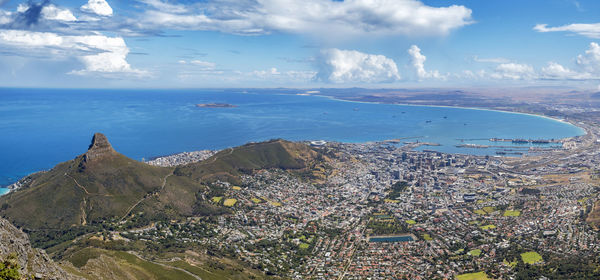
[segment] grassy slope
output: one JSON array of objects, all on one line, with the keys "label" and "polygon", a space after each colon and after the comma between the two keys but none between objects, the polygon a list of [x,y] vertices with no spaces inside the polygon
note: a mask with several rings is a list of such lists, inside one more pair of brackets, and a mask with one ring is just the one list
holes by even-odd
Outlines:
[{"label": "grassy slope", "polygon": [[80,225],[84,222],[122,216],[130,206],[149,192],[159,189],[162,184],[163,178],[170,173],[171,169],[150,166],[127,158],[122,155],[110,156],[89,164],[82,163],[84,157],[80,156],[73,160],[59,164],[50,171],[36,175],[33,181],[19,191],[0,197],[0,205],[6,205],[0,213],[17,225],[30,229],[62,229],[75,225]]},{"label": "grassy slope", "polygon": [[[171,216],[188,216],[199,212],[196,195],[200,190],[207,190],[205,184],[219,179],[239,184],[239,175],[261,169],[275,168],[288,169],[302,169],[317,156],[316,152],[306,145],[279,140],[274,140],[268,142],[247,144],[243,146],[222,151],[205,161],[175,168],[154,167],[128,158],[120,154],[110,155],[91,162],[84,162],[83,155],[58,165],[50,171],[32,176],[31,182],[20,190],[0,197],[0,213],[17,225],[30,230],[49,229],[65,229],[94,221],[107,220],[121,217],[137,202],[142,201],[134,210],[164,214]],[[173,172],[173,176],[169,176],[162,190],[163,179]],[[141,201],[145,195],[158,194]],[[221,213],[216,208],[207,212]]]},{"label": "grassy slope", "polygon": [[[199,259],[187,254],[180,254],[170,257],[177,257],[177,261],[157,261],[153,262],[142,259],[128,252],[113,251],[94,248],[84,248],[70,255],[66,260],[73,264],[73,266],[62,266],[70,272],[84,277],[89,279],[197,279],[189,274],[190,273],[204,280],[219,279],[261,279],[265,276],[258,271],[250,270],[233,261],[225,259],[206,259],[204,256]],[[218,267],[211,266],[210,263],[218,263]],[[106,270],[111,272],[108,275],[102,272]],[[189,273],[186,273],[175,268],[183,269]]]},{"label": "grassy slope", "polygon": [[247,144],[234,149],[227,149],[220,152],[205,161],[184,166],[178,167],[175,171],[175,175],[188,177],[199,182],[206,182],[218,180],[224,180],[239,184],[239,175],[245,173],[251,173],[253,170],[275,168],[288,169],[300,169],[305,167],[305,162],[314,159],[317,153],[305,145],[281,140],[274,140],[268,142]]},{"label": "grassy slope", "polygon": [[[153,167],[116,153],[87,163],[81,156],[58,165],[50,171],[31,175],[30,182],[21,189],[0,198],[0,213],[18,225],[38,232],[41,237],[40,242],[49,246],[50,251],[77,252],[66,259],[74,264],[64,268],[81,276],[86,275],[90,279],[195,279],[188,274],[172,267],[182,268],[206,279],[236,279],[263,278],[262,273],[251,270],[233,261],[225,259],[190,261],[181,261],[159,264],[143,260],[130,253],[91,248],[81,250],[76,248],[70,240],[76,235],[62,239],[63,232],[71,229],[78,230],[83,223],[121,217],[131,209],[131,214],[142,210],[152,218],[153,214],[172,217],[196,215],[210,215],[226,213],[227,209],[197,200],[198,194],[209,190],[210,183],[219,179],[239,184],[239,174],[250,173],[255,170],[273,168],[302,170],[317,159],[317,153],[306,145],[279,140],[248,144],[237,148],[225,150],[202,162],[175,168]],[[62,238],[50,244],[44,237],[49,231],[55,234],[46,236],[51,241],[58,237]]]},{"label": "grassy slope", "polygon": [[586,221],[596,228],[597,229],[599,229],[600,227],[600,200],[599,200],[595,202],[591,212],[588,215],[586,219]]}]

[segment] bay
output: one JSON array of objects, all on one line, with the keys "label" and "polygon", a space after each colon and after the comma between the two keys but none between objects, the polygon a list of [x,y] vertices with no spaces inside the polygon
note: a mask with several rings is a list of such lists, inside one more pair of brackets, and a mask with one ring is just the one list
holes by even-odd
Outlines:
[{"label": "bay", "polygon": [[[442,145],[425,149],[454,153],[493,154],[491,150],[462,148],[454,146],[463,143],[456,139],[520,138],[529,139],[545,139],[569,137],[583,134],[584,130],[569,124],[538,116],[494,111],[456,108],[347,102],[323,97],[289,94],[291,90],[285,90],[286,94],[277,94],[277,90],[236,89],[224,90],[107,90],[74,89],[0,89],[0,185],[7,185],[32,172],[45,170],[85,152],[94,132],[103,132],[118,152],[137,160],[187,151],[207,149],[221,149],[241,145],[248,142],[282,138],[290,140],[319,140],[347,142],[363,142],[412,137],[409,141],[435,142]],[[236,105],[236,108],[197,108],[198,103],[226,103]]]}]

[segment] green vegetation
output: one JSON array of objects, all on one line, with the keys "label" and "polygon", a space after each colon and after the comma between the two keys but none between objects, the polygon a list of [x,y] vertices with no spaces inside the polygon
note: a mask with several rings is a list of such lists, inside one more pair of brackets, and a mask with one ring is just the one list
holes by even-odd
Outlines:
[{"label": "green vegetation", "polygon": [[225,206],[230,207],[234,206],[237,202],[237,199],[226,199],[223,204]]},{"label": "green vegetation", "polygon": [[84,225],[94,221],[122,217],[131,206],[148,194],[160,190],[164,178],[170,173],[172,169],[152,166],[132,160],[120,154],[111,154],[91,162],[85,162],[85,154],[58,165],[48,172],[32,175],[32,181],[19,191],[0,197],[0,204],[9,205],[0,213],[16,225],[31,229],[65,229],[75,225]]},{"label": "green vegetation", "polygon": [[[261,169],[275,168],[288,169],[301,169],[316,161],[319,154],[307,145],[280,140],[275,140],[267,142],[248,144],[240,147],[225,150],[204,161],[175,168],[167,168],[151,166],[128,158],[112,150],[99,156],[93,155],[101,152],[92,150],[69,161],[59,164],[50,171],[31,175],[21,190],[0,197],[0,214],[30,234],[34,247],[49,248],[87,233],[111,229],[105,227],[124,218],[128,218],[125,228],[141,227],[158,220],[180,219],[189,216],[210,216],[224,214],[230,211],[221,205],[224,193],[213,182],[220,179],[235,184],[239,183],[239,175]],[[229,199],[226,206],[233,206],[234,201]],[[281,206],[280,202],[270,202],[275,206]],[[133,215],[142,212],[143,216]],[[213,196],[212,202],[207,200]]]},{"label": "green vegetation", "polygon": [[160,265],[159,264],[140,259],[136,256],[129,253],[123,252],[113,252],[112,255],[122,261],[126,262],[127,266],[133,266],[140,269],[144,272],[152,275],[157,279],[171,279],[175,280],[180,279],[189,279],[191,280],[196,278],[182,271]]},{"label": "green vegetation", "polygon": [[367,229],[371,231],[371,234],[376,235],[396,234],[405,233],[409,230],[407,228],[408,222],[400,221],[393,217],[384,213],[374,213],[373,217],[371,217],[367,225]]},{"label": "green vegetation", "polygon": [[423,239],[426,241],[430,241],[434,239],[430,236],[430,234],[425,233],[424,235],[423,233]]},{"label": "green vegetation", "polygon": [[282,206],[283,205],[279,202],[271,201],[268,202],[273,206],[278,207]]},{"label": "green vegetation", "polygon": [[[72,160],[60,164],[49,171],[31,175],[21,190],[0,197],[0,213],[28,233],[34,246],[45,248],[53,258],[73,264],[64,268],[87,279],[99,279],[99,274],[109,270],[112,277],[119,279],[195,279],[189,272],[205,279],[261,279],[264,275],[230,259],[235,253],[232,248],[201,247],[203,254],[186,255],[186,250],[198,249],[196,243],[177,242],[178,238],[205,238],[214,235],[213,226],[220,221],[213,216],[233,212],[228,208],[239,204],[230,194],[244,190],[239,186],[241,174],[250,174],[256,170],[275,168],[287,170],[301,177],[309,173],[312,168],[318,168],[323,176],[328,168],[319,162],[325,158],[307,145],[278,140],[249,144],[236,148],[225,150],[204,161],[174,168],[155,167],[128,158],[116,152],[108,145],[108,151],[94,148]],[[313,232],[304,232],[300,243],[288,241],[280,249],[296,252],[297,256],[290,256],[297,262],[314,247],[317,239]],[[151,232],[153,239],[146,239],[126,231],[141,228]],[[283,268],[259,264],[256,269],[269,268],[269,273],[289,269],[289,265],[284,263]],[[178,262],[161,262],[153,258],[164,258],[165,252],[181,258]],[[336,228],[324,228],[317,231],[329,236],[340,235],[341,231]],[[254,203],[266,202],[274,206],[282,206],[281,202],[251,197]],[[0,275],[0,279],[10,279],[11,267],[4,265],[8,272]],[[266,245],[261,243],[255,246],[273,247],[266,239]],[[138,252],[140,256],[127,252]],[[189,258],[198,259],[190,263]]]},{"label": "green vegetation", "polygon": [[483,226],[479,227],[483,230],[487,230],[494,229],[497,227],[494,225],[491,224]]},{"label": "green vegetation", "polygon": [[475,214],[484,215],[487,213],[482,209],[478,209],[473,211]]},{"label": "green vegetation", "polygon": [[544,260],[544,266],[525,264],[520,260],[519,263],[515,268],[516,274],[516,279],[539,279],[544,277],[547,279],[600,279],[600,265],[595,255],[589,257],[578,255],[580,256],[563,257],[565,256],[556,256],[552,257],[548,256],[548,260]]},{"label": "green vegetation", "polygon": [[496,211],[495,207],[488,206],[486,207],[481,208],[488,214],[492,213]]},{"label": "green vegetation", "polygon": [[506,210],[503,215],[503,216],[508,217],[516,217],[520,216],[521,212],[517,210]]},{"label": "green vegetation", "polygon": [[409,186],[407,182],[402,181],[398,181],[391,186],[391,190],[390,193],[387,194],[386,198],[393,201],[394,200],[401,195],[401,193],[405,191],[408,187]]},{"label": "green vegetation", "polygon": [[21,276],[19,271],[20,267],[18,263],[17,262],[17,255],[15,254],[9,254],[8,256],[4,257],[2,261],[0,263],[0,279],[7,280],[20,280]]},{"label": "green vegetation", "polygon": [[482,251],[479,249],[474,249],[472,250],[471,250],[467,253],[470,255],[475,257],[479,257],[481,255]]},{"label": "green vegetation", "polygon": [[249,271],[240,267],[236,264],[222,259],[217,261],[213,260],[203,262],[202,265],[198,264],[193,264],[183,261],[166,262],[165,264],[175,267],[183,269],[198,276],[204,280],[238,279],[262,279],[263,277]]},{"label": "green vegetation", "polygon": [[413,225],[417,223],[415,220],[406,220],[405,222],[410,225]]},{"label": "green vegetation", "polygon": [[515,258],[513,261],[509,262],[505,259],[503,261],[503,265],[504,264],[513,268],[517,266],[518,262]]},{"label": "green vegetation", "polygon": [[101,253],[99,250],[92,248],[85,248],[79,251],[78,251],[71,255],[68,259],[75,267],[80,268],[87,264],[87,263],[90,259],[94,259],[100,257]]},{"label": "green vegetation", "polygon": [[481,271],[481,272],[472,273],[462,274],[457,276],[456,279],[457,280],[488,280],[490,279],[485,272]]},{"label": "green vegetation", "polygon": [[526,252],[521,254],[521,258],[524,263],[527,264],[535,264],[543,261],[543,259],[541,255],[536,252],[530,251],[531,252]]},{"label": "green vegetation", "polygon": [[282,140],[274,140],[266,142],[248,144],[232,149],[224,150],[204,161],[183,166],[177,167],[174,173],[178,176],[188,177],[195,181],[204,181],[213,182],[218,180],[227,181],[237,185],[242,184],[238,175],[252,173],[254,170],[275,168],[284,169],[299,170],[307,167],[309,162],[313,162],[317,157],[318,153],[306,145]]}]

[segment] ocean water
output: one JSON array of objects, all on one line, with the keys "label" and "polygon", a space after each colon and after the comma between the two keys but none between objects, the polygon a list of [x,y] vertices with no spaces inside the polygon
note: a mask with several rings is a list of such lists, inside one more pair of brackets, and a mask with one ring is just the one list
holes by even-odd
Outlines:
[{"label": "ocean water", "polygon": [[[458,148],[459,138],[469,139],[510,138],[546,139],[568,137],[583,134],[583,130],[572,125],[537,116],[491,111],[454,108],[361,103],[334,100],[325,97],[276,94],[277,90],[270,90],[266,93],[256,90],[192,90],[69,90],[47,89],[0,89],[0,185],[7,185],[32,172],[49,169],[60,162],[68,160],[86,151],[94,132],[105,133],[116,150],[134,159],[139,160],[186,151],[227,148],[249,142],[280,138],[291,140],[322,140],[352,142],[362,142],[411,137],[415,140],[440,143],[440,147],[426,147],[426,149],[455,153],[494,154],[491,150]],[[238,108],[196,108],[197,103],[231,103]],[[501,141],[495,145],[511,145]]]}]

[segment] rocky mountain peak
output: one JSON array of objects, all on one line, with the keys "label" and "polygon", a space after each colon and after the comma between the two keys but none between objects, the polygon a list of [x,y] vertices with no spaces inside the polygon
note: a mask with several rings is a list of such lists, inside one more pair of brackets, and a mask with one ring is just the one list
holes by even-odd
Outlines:
[{"label": "rocky mountain peak", "polygon": [[90,145],[87,152],[85,154],[85,161],[87,162],[95,160],[95,159],[103,157],[107,155],[112,155],[117,153],[112,147],[107,138],[104,134],[100,133],[95,133],[93,137]]}]

